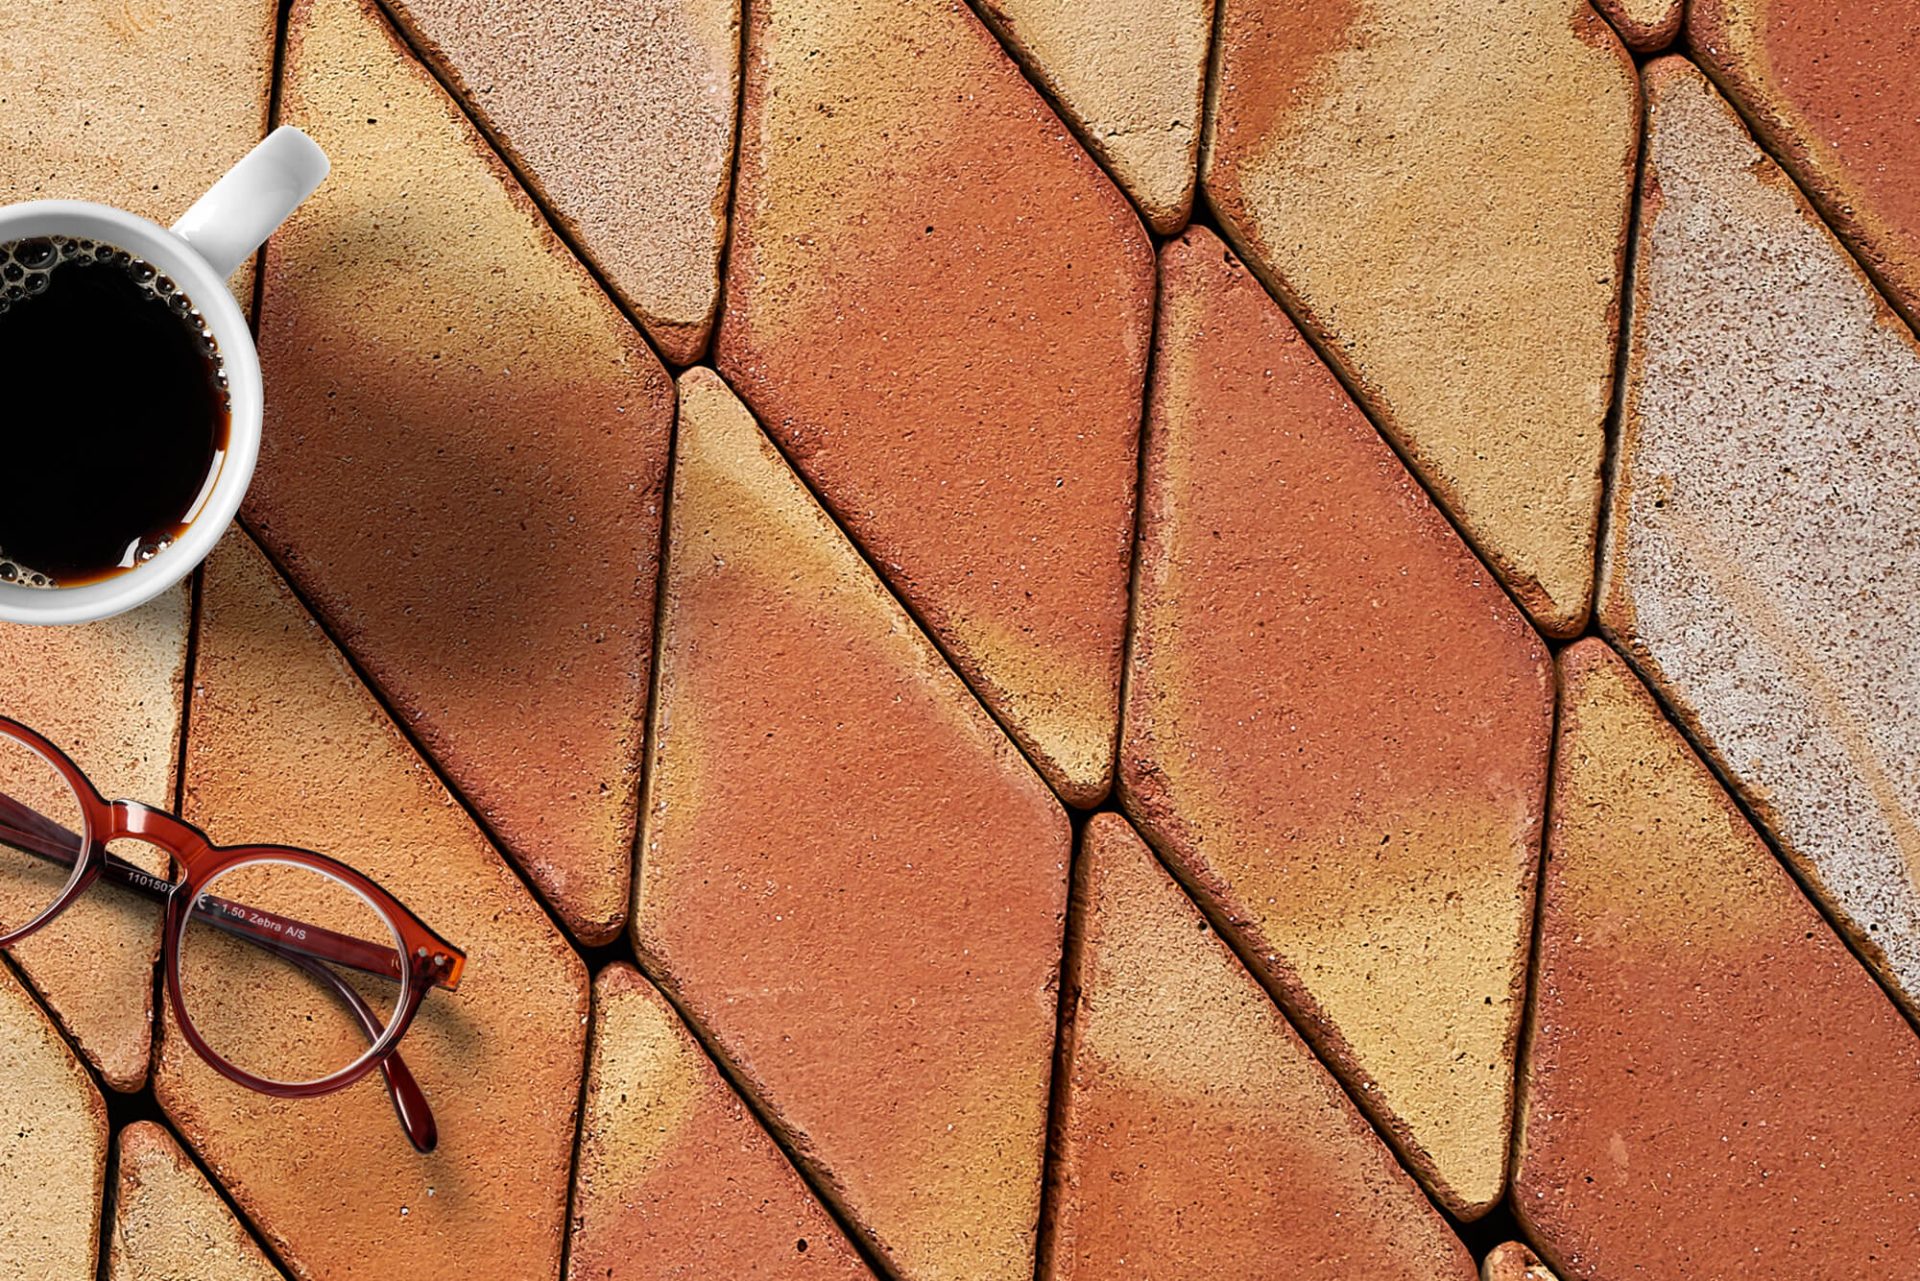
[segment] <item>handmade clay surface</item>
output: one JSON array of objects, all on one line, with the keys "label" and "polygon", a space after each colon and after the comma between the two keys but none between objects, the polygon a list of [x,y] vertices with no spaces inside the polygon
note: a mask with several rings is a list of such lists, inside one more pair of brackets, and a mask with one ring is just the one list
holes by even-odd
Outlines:
[{"label": "handmade clay surface", "polygon": [[1252,275],[1212,234],[1195,227],[1164,249],[1120,788],[1124,806],[1226,924],[1315,1041],[1451,1210],[1472,1218],[1501,1196],[1551,713],[1551,670],[1544,646]]},{"label": "handmade clay surface", "polygon": [[1908,713],[1920,693],[1920,365],[1920,345],[1704,76],[1677,57],[1647,67],[1650,119],[1629,351],[1599,609],[1601,625],[1625,648],[1724,769],[1862,950],[1913,1007],[1920,996],[1920,770],[1920,721]]},{"label": "handmade clay surface", "polygon": [[884,1261],[904,1279],[1032,1277],[1071,833],[1059,804],[804,488],[717,374],[697,369],[682,377],[659,667],[633,931],[640,957],[759,1104],[778,1134]]}]

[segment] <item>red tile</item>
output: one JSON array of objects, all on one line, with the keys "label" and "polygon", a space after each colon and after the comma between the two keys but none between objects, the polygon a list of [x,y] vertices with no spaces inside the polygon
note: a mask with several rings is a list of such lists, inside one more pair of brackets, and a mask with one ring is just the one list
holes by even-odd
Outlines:
[{"label": "red tile", "polygon": [[965,1277],[1005,1281],[1032,1276],[1070,837],[1065,813],[819,507],[717,375],[697,368],[682,377],[660,655],[633,934],[643,960],[754,1097],[777,1132],[901,1279]]},{"label": "red tile", "polygon": [[1152,299],[1151,245],[1130,207],[960,0],[772,0],[749,7],[742,150],[717,365],[1062,796],[1077,805],[1094,804],[1108,791],[1116,721],[1140,412]]},{"label": "red tile", "polygon": [[291,19],[282,119],[307,128],[332,156],[331,178],[271,242],[260,337],[269,396],[262,462],[244,514],[427,749],[581,938],[597,943],[618,933],[628,896],[671,384],[643,340],[546,225],[472,126],[366,0],[302,0]]},{"label": "red tile", "polygon": [[1776,158],[1790,169],[1832,225],[1878,275],[1910,323],[1920,324],[1920,75],[1920,7],[1897,0],[1833,0],[1815,5],[1783,0],[1694,0],[1688,11],[1689,45],[1701,63],[1736,101]]},{"label": "red tile", "polygon": [[1165,247],[1120,788],[1128,812],[1226,921],[1324,1054],[1373,1111],[1441,1201],[1466,1218],[1487,1210],[1501,1195],[1551,718],[1552,674],[1544,646],[1251,274],[1211,233],[1195,228]]},{"label": "red tile", "polygon": [[1422,1281],[1475,1276],[1465,1248],[1269,999],[1121,817],[1100,813],[1088,823],[1076,872],[1069,964],[1069,1040],[1051,1180],[1049,1248],[1042,1281],[1121,1281],[1125,1278]]},{"label": "red tile", "polygon": [[699,1276],[803,1280],[819,1278],[872,1281],[872,1274],[806,1184],[722,1076],[665,998],[633,967],[614,962],[594,981],[594,1024],[575,1178],[568,1270],[570,1281],[671,1281]]},{"label": "red tile", "polygon": [[[250,539],[235,533],[206,562],[186,765],[186,815],[218,843],[269,842],[321,850],[370,876],[468,954],[460,989],[430,991],[399,1050],[438,1120],[439,1148],[425,1157],[410,1148],[377,1072],[343,1091],[306,1099],[276,1099],[220,1078],[184,1043],[170,1014],[164,1023],[154,1082],[157,1099],[185,1138],[297,1279],[466,1277],[482,1259],[489,1275],[534,1281],[558,1278],[589,1012],[586,968],[557,928],[408,743]],[[274,1036],[273,1009],[261,1009],[260,1035]]]},{"label": "red tile", "polygon": [[1920,1158],[1908,1136],[1920,1102],[1920,1040],[1810,904],[1623,662],[1599,640],[1587,640],[1561,655],[1563,692],[1532,1031],[1527,1053],[1513,1202],[1529,1234],[1565,1281],[1630,1277],[1735,1276],[1752,1281],[1909,1276],[1920,1270]]}]

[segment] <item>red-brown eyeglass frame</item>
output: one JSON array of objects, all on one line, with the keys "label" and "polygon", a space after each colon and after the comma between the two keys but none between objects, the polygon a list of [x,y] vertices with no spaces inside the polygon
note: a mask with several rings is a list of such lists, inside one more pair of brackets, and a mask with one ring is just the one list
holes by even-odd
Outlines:
[{"label": "red-brown eyeglass frame", "polygon": [[[164,904],[163,961],[167,993],[178,1027],[199,1056],[225,1077],[262,1093],[285,1098],[317,1096],[346,1087],[379,1067],[406,1135],[417,1150],[431,1153],[438,1140],[431,1108],[396,1049],[430,987],[457,989],[466,957],[371,879],[325,855],[293,847],[254,845],[214,846],[200,830],[178,817],[131,800],[107,801],[66,753],[26,726],[0,715],[0,734],[33,750],[65,777],[80,805],[86,831],[77,834],[0,792],[0,838],[27,852],[71,867],[78,846],[80,864],[54,902],[24,925],[0,936],[2,949],[46,926],[100,877]],[[206,1043],[195,1028],[182,997],[177,945],[188,923],[194,919],[260,946],[324,983],[351,1010],[373,1042],[368,1052],[344,1069],[315,1081],[292,1083],[264,1080],[230,1063]],[[393,948],[202,895],[203,888],[224,870],[253,860],[279,860],[332,876],[367,899],[391,923],[405,947],[406,965]],[[392,1019],[382,1031],[378,1014],[329,965],[341,966],[399,982],[403,988]],[[167,850],[182,873],[179,881],[165,881],[106,851],[107,842],[132,837]]]}]

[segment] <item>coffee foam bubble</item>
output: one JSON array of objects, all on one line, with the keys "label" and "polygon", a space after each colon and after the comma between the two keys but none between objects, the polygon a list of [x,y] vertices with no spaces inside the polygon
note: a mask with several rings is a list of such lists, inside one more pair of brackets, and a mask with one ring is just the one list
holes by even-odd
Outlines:
[{"label": "coffee foam bubble", "polygon": [[[213,334],[201,312],[178,286],[151,264],[108,242],[59,236],[0,242],[0,315],[44,293],[51,286],[53,269],[63,264],[103,265],[121,268],[158,303],[165,306],[194,330],[203,352],[213,360],[216,380],[230,411],[227,374]],[[9,557],[0,547],[0,583],[49,589],[60,586],[50,577]],[[134,565],[146,562],[170,545],[169,539],[142,545],[134,551]]]}]

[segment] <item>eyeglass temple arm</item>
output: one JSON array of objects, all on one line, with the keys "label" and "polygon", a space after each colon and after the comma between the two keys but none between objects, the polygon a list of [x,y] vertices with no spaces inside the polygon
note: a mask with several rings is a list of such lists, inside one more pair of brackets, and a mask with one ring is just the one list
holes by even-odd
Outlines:
[{"label": "eyeglass temple arm", "polygon": [[[391,948],[204,894],[193,904],[195,914],[238,936],[291,949],[318,960],[341,965],[397,982],[402,978],[403,957]],[[39,856],[70,867],[79,837],[58,823],[0,793],[0,836]],[[163,902],[173,885],[104,850],[103,872],[115,882]],[[457,984],[452,971],[444,965],[432,981],[452,991]]]},{"label": "eyeglass temple arm", "polygon": [[[242,915],[252,910],[204,894],[191,910],[218,928],[280,954],[329,987],[353,1012],[371,1042],[377,1040],[384,1026],[359,993],[321,962],[333,961],[398,981],[399,956],[394,950],[259,912],[252,915],[277,922],[282,931],[290,928],[302,931],[308,941],[333,945],[327,950],[354,953],[357,959],[316,953],[286,941],[280,933],[266,933]],[[71,867],[78,835],[0,793],[0,838],[45,859]],[[438,1129],[423,1093],[396,1048],[379,1065],[400,1122],[412,1145],[423,1154],[435,1150]],[[165,902],[173,885],[103,850],[104,874],[157,902]]]}]

